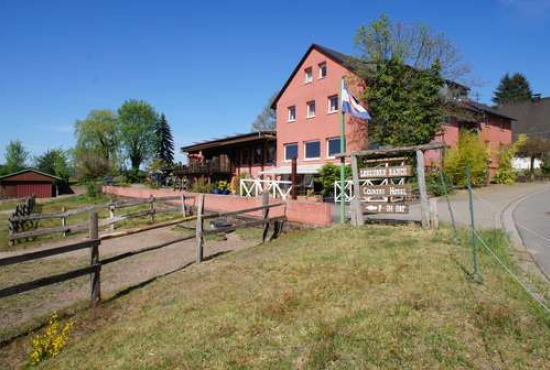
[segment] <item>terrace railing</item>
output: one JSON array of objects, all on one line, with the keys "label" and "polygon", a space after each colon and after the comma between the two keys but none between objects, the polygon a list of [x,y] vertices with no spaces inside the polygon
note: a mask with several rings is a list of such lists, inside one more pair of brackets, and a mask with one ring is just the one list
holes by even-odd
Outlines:
[{"label": "terrace railing", "polygon": [[266,189],[272,197],[279,198],[285,200],[291,194],[292,186],[292,181],[273,180],[251,179],[240,179],[240,196],[249,197],[257,197],[261,195]]}]

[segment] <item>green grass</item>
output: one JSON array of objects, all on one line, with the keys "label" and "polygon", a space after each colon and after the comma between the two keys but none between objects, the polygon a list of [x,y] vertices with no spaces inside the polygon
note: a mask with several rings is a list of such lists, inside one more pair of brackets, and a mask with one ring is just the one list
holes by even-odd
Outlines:
[{"label": "green grass", "polygon": [[[40,367],[46,369],[324,369],[428,369],[545,368],[550,360],[550,320],[484,251],[480,251],[480,264],[484,278],[483,285],[472,282],[465,271],[471,268],[471,250],[468,245],[454,246],[448,230],[426,232],[414,227],[395,227],[373,226],[361,228],[339,228],[292,232],[273,242],[225,255],[213,261],[172,274],[118,299],[103,304],[99,309],[80,312],[75,317],[77,328],[66,350],[57,358],[44,362]],[[27,338],[21,338],[0,350],[0,368],[24,365],[29,347]],[[511,265],[502,233],[484,234],[499,255]]]},{"label": "green grass", "polygon": [[[63,239],[69,240],[76,236],[82,236],[86,232],[71,233],[67,234],[67,237],[63,238],[61,233],[46,235],[35,238],[33,241],[18,241],[14,246],[10,247],[8,243],[8,223],[9,213],[0,213],[0,251],[17,250],[35,246],[40,243],[56,241]],[[41,213],[57,213],[62,211],[62,207],[65,207],[67,211],[93,205],[108,204],[112,199],[104,195],[95,198],[91,198],[84,195],[70,197],[58,199],[44,203],[38,205]],[[122,229],[152,224],[149,217],[144,217],[122,221],[116,224],[117,229]],[[89,218],[89,213],[81,213],[68,218],[67,225],[76,225],[88,222]],[[116,215],[119,216],[144,210],[149,208],[147,204],[124,208],[116,210]],[[50,219],[46,220],[40,220],[39,228],[48,228],[61,226],[61,219]],[[172,218],[175,216],[180,216],[179,212],[171,213],[160,214],[155,216],[155,222],[161,222]],[[109,213],[106,209],[99,212],[99,218],[109,218]],[[11,202],[7,205],[3,205],[7,211],[13,209],[18,202]]]}]

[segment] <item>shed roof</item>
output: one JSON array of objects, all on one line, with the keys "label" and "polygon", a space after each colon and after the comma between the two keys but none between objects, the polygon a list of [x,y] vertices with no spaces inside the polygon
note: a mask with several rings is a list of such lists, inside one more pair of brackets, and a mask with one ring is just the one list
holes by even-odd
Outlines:
[{"label": "shed roof", "polygon": [[[0,181],[5,181],[9,179],[14,178],[27,173],[33,173],[58,181],[62,179],[58,177],[47,173],[42,172],[38,170],[30,168],[12,173],[6,175],[0,176]],[[30,180],[25,180],[28,181]]]},{"label": "shed roof", "polygon": [[241,134],[236,134],[220,138],[198,142],[192,144],[181,148],[182,151],[185,152],[197,151],[221,146],[226,145],[242,143],[259,140],[276,140],[276,130],[263,130],[261,131],[257,131]]}]

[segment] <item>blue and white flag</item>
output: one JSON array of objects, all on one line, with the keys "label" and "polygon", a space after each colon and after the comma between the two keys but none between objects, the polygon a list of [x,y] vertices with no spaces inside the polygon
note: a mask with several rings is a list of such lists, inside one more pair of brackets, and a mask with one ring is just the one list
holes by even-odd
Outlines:
[{"label": "blue and white flag", "polygon": [[353,95],[348,92],[346,83],[343,79],[342,82],[341,89],[342,109],[344,113],[349,113],[354,116],[358,118],[366,120],[370,120],[371,118],[368,112],[364,107],[359,104],[357,100]]}]

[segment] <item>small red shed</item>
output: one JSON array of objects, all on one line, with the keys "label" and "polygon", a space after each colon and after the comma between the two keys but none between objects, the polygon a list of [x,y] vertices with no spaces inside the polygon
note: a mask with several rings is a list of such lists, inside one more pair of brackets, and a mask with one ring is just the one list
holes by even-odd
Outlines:
[{"label": "small red shed", "polygon": [[18,172],[6,175],[0,177],[0,197],[15,198],[26,197],[34,194],[38,198],[44,198],[55,197],[57,193],[56,181],[61,180],[58,177],[32,169],[27,169]]}]

